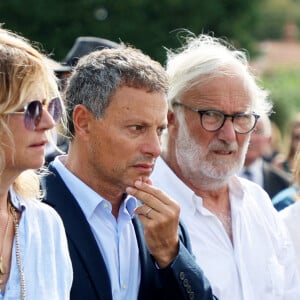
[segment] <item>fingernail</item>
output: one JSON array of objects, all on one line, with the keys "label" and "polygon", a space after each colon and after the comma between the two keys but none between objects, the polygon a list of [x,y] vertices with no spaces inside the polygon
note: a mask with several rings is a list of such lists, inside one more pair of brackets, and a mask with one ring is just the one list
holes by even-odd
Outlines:
[{"label": "fingernail", "polygon": [[129,194],[131,194],[135,192],[133,191],[137,190],[131,187],[127,187],[126,189],[126,193]]},{"label": "fingernail", "polygon": [[142,181],[141,180],[137,180],[135,183],[136,188],[137,187],[141,187],[142,185]]}]

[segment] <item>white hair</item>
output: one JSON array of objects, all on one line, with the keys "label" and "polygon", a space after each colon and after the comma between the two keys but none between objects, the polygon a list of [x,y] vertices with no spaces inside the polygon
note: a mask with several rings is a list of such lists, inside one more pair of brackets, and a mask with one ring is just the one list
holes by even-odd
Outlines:
[{"label": "white hair", "polygon": [[167,50],[167,57],[166,68],[170,82],[170,86],[168,96],[169,107],[172,111],[172,105],[175,101],[179,101],[182,94],[196,84],[200,85],[215,77],[237,75],[242,77],[244,81],[245,87],[248,90],[252,106],[252,111],[258,114],[270,114],[272,109],[272,104],[268,97],[269,93],[258,85],[255,77],[250,70],[249,64],[247,58],[246,52],[234,49],[235,48],[224,40],[209,36],[209,35],[202,34],[197,37],[190,35],[186,37],[186,45],[174,52]]},{"label": "white hair", "polygon": [[261,115],[258,121],[259,122],[261,122],[263,126],[263,132],[262,132],[265,137],[271,137],[272,135],[272,128],[271,121],[268,115],[264,114],[262,115]]}]

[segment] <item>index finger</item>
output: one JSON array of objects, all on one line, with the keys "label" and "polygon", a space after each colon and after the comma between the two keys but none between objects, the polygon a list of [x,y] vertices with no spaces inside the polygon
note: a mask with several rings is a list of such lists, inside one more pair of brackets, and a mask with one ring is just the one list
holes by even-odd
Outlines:
[{"label": "index finger", "polygon": [[[146,204],[151,204],[151,199],[152,201],[154,196],[155,199],[161,200],[159,201],[168,206],[176,202],[172,199],[165,193],[161,190],[153,186],[141,181],[136,181],[134,184],[135,188],[129,187],[127,187],[126,192],[135,196],[141,200]],[[148,195],[153,196],[151,197],[146,197],[144,196]]]}]

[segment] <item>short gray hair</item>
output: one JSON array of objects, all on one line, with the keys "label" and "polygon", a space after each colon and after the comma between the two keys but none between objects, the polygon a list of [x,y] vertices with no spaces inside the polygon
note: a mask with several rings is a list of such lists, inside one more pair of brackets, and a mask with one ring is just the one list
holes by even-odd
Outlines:
[{"label": "short gray hair", "polygon": [[[258,85],[257,80],[250,70],[246,52],[238,50],[224,40],[203,34],[196,37],[191,34],[186,37],[186,44],[174,52],[168,49],[167,56],[166,69],[169,76],[170,86],[168,96],[169,106],[172,111],[173,101],[179,101],[182,94],[196,84],[198,85],[204,83],[213,78],[225,75],[241,74],[244,80],[245,86],[249,91],[253,111],[259,114],[270,114],[272,109],[272,104],[268,97],[269,93]],[[231,67],[233,69],[231,73]]]},{"label": "short gray hair", "polygon": [[68,118],[68,127],[70,135],[74,135],[74,129],[72,115],[75,106],[81,104],[85,106],[93,113],[96,118],[101,118],[104,114],[106,109],[109,105],[112,94],[121,86],[126,86],[140,89],[144,89],[148,92],[159,92],[167,94],[168,84],[167,76],[165,70],[160,64],[141,52],[141,51],[132,47],[121,45],[121,47],[110,49],[104,49],[99,51],[95,51],[81,58],[78,63],[70,79],[66,92],[66,98]]}]

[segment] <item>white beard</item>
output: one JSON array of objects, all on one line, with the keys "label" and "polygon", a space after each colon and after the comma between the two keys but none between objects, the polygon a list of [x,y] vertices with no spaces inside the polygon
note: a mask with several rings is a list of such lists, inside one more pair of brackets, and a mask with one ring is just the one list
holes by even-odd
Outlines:
[{"label": "white beard", "polygon": [[[178,136],[175,143],[175,153],[179,167],[184,177],[193,183],[193,185],[199,186],[203,185],[206,189],[208,184],[212,187],[218,187],[225,184],[229,177],[236,174],[243,166],[249,142],[250,136],[248,140],[238,152],[238,144],[235,142],[230,144],[222,140],[216,139],[206,148],[194,140],[191,136],[185,120],[183,114],[178,114],[181,124],[178,131]],[[220,151],[235,151],[234,155],[226,157],[219,157],[213,152],[217,150]]]}]

